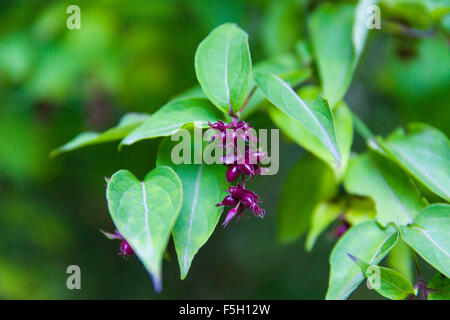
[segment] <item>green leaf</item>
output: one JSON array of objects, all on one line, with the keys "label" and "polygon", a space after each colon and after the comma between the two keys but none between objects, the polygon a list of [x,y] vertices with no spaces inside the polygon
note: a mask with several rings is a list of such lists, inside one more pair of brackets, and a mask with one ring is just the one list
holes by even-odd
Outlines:
[{"label": "green leaf", "polygon": [[349,253],[375,265],[379,263],[389,252],[394,247],[398,237],[398,233],[395,227],[391,225],[384,229],[378,226],[376,222],[372,221],[368,221],[356,225],[352,227],[341,237],[332,251],[330,258],[330,274],[329,285],[326,297],[329,300],[339,300],[346,299],[358,286],[363,279],[363,274],[359,268],[348,258],[347,254]]},{"label": "green leaf", "polygon": [[170,136],[186,124],[190,124],[196,122],[201,122],[202,126],[206,127],[208,121],[214,122],[221,119],[223,115],[206,99],[202,98],[185,98],[171,101],[165,105],[152,115],[143,123],[124,138],[120,144],[120,146],[129,145],[141,140],[164,136]]},{"label": "green leaf", "polygon": [[330,107],[342,99],[351,82],[353,49],[352,44],[352,31],[354,7],[350,5],[338,5],[330,3],[325,3],[315,10],[309,20],[309,27],[312,43],[313,54],[314,53],[325,98],[329,99]]},{"label": "green leaf", "polygon": [[349,224],[354,225],[370,220],[372,220],[376,217],[375,205],[372,199],[367,197],[361,197],[349,196],[347,202],[348,200],[348,205],[347,209],[345,213],[345,219]]},{"label": "green leaf", "polygon": [[309,27],[314,55],[315,55],[324,95],[328,100],[331,107],[332,107],[343,98],[350,85],[354,71],[365,45],[368,31],[366,24],[368,16],[366,11],[368,6],[378,2],[373,0],[364,0],[359,2],[357,6],[342,4],[325,3],[315,10],[309,20]]},{"label": "green leaf", "polygon": [[281,192],[278,214],[278,240],[282,243],[289,243],[294,241],[302,234],[306,231],[310,223],[311,216],[315,209],[321,202],[330,198],[336,193],[337,188],[332,171],[320,160],[311,156],[307,155],[300,160],[290,172]]},{"label": "green leaf", "polygon": [[381,225],[385,226],[389,223],[399,224],[404,225],[412,222],[419,212],[427,204],[421,198],[415,186],[410,178],[399,168],[392,162],[373,152],[369,152],[351,159],[346,173],[344,179],[344,185],[347,192],[363,196],[369,196],[374,200],[376,205],[377,219]]},{"label": "green leaf", "polygon": [[[310,68],[305,68],[301,69],[297,58],[291,53],[285,53],[259,62],[253,65],[253,72],[263,72],[276,74],[294,86],[299,84],[307,79],[311,76],[312,72]],[[259,108],[265,100],[265,97],[259,88],[256,89],[251,98],[240,115],[240,118],[243,119],[247,117]],[[195,86],[176,96],[176,98],[183,98],[192,97],[207,98],[200,86]],[[252,79],[250,87],[254,89],[255,85],[254,80]]]},{"label": "green leaf", "polygon": [[[256,63],[253,67],[253,73],[270,73],[275,74],[293,86],[300,84],[311,77],[312,72],[310,68],[300,68],[298,60],[292,53],[285,53],[287,54],[278,55],[272,58]],[[241,119],[247,117],[257,109],[266,99],[260,88],[257,87],[251,98],[240,115]],[[252,88],[256,86],[255,82],[252,78],[251,86]]]},{"label": "green leaf", "polygon": [[306,2],[294,0],[279,0],[270,2],[263,19],[261,28],[262,44],[265,51],[268,56],[271,56],[289,51],[293,48],[295,43],[299,38],[304,26],[299,21],[303,20],[306,10]]},{"label": "green leaf", "polygon": [[132,113],[128,113],[122,117],[117,126],[106,131],[102,133],[92,132],[87,132],[81,133],[67,143],[51,152],[50,156],[54,157],[64,152],[66,152],[81,148],[87,146],[102,143],[114,141],[121,139],[145,121],[149,116],[148,114]]},{"label": "green leaf", "polygon": [[180,179],[172,169],[164,166],[156,168],[149,172],[142,182],[127,170],[120,170],[112,176],[108,184],[106,194],[110,215],[116,227],[120,233],[128,242],[151,276],[153,281],[155,291],[160,291],[162,287],[162,260],[172,229],[179,214],[182,202],[182,187]]},{"label": "green leaf", "polygon": [[219,26],[212,31],[199,45],[195,57],[195,68],[198,80],[206,96],[218,107],[225,112],[231,111],[236,112],[242,107],[250,89],[251,73],[251,60],[248,42],[248,35],[242,30],[234,24],[227,23]]},{"label": "green leaf", "polygon": [[382,144],[386,151],[406,169],[410,173],[432,191],[450,203],[450,141],[442,132],[430,126],[423,124],[416,123],[410,125],[407,133],[402,130],[397,130],[389,137]]},{"label": "green leaf", "polygon": [[428,296],[428,300],[450,300],[450,279],[445,276],[445,275],[438,273],[432,278],[432,279],[428,285],[428,289],[430,289],[429,295]]},{"label": "green leaf", "polygon": [[[331,167],[334,171],[337,179],[340,180],[345,172],[348,161],[353,138],[353,130],[352,113],[345,103],[341,101],[333,111],[335,123],[337,143],[342,156],[342,162],[339,166],[330,153],[320,141],[320,140],[306,130],[304,126],[298,121],[282,112],[278,109],[273,107],[269,109],[269,115],[274,122],[282,131],[286,135],[301,146],[321,159]],[[300,97],[307,103],[311,103],[318,94],[318,87],[304,87],[298,92]]]},{"label": "green leaf", "polygon": [[307,251],[311,251],[317,239],[322,232],[335,220],[342,214],[345,212],[346,204],[344,198],[336,202],[325,202],[316,207],[312,215],[311,219],[310,228],[308,232],[306,240],[305,247]]},{"label": "green leaf", "polygon": [[448,235],[450,228],[450,205],[438,203],[429,206],[419,214],[412,225],[401,227],[401,234],[406,243],[412,247],[420,256],[440,272],[450,278],[450,239]]},{"label": "green leaf", "polygon": [[337,144],[334,125],[333,115],[328,105],[327,101],[318,96],[314,103],[306,104],[294,91],[290,85],[277,76],[272,74],[255,73],[255,81],[266,97],[271,102],[282,111],[291,117],[300,122],[307,131],[318,139],[327,149],[340,166],[342,160],[338,145]]},{"label": "green leaf", "polygon": [[413,281],[414,277],[413,258],[411,250],[409,246],[400,238],[396,246],[392,249],[387,258],[387,265],[403,274],[408,280]]},{"label": "green leaf", "polygon": [[355,9],[353,26],[352,33],[352,42],[354,51],[353,60],[353,68],[355,68],[357,63],[364,48],[366,41],[367,36],[370,29],[367,26],[367,21],[370,16],[368,13],[368,7],[378,4],[379,0],[359,0],[357,4]]},{"label": "green leaf", "polygon": [[205,244],[213,232],[218,222],[223,209],[220,207],[215,207],[217,203],[221,202],[225,195],[225,166],[221,165],[193,164],[183,164],[175,165],[171,160],[170,156],[172,148],[175,143],[166,138],[162,142],[158,151],[157,162],[157,166],[167,165],[173,168],[181,180],[183,187],[183,204],[178,218],[172,231],[174,242],[180,268],[180,273],[181,279],[185,279],[187,275],[194,257],[202,246]]},{"label": "green leaf", "polygon": [[358,258],[350,254],[348,254],[351,260],[352,260],[360,267],[372,288],[382,296],[392,300],[402,300],[411,295],[416,295],[415,291],[408,279],[399,272],[392,269],[375,265],[369,264]]}]

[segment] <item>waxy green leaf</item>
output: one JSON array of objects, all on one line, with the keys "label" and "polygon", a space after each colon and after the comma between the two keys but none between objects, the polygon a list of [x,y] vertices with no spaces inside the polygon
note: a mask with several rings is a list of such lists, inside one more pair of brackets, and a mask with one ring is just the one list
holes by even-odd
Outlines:
[{"label": "waxy green leaf", "polygon": [[65,152],[71,151],[77,149],[87,146],[96,144],[109,142],[119,140],[123,138],[133,130],[144,122],[149,116],[148,114],[132,113],[128,113],[122,117],[117,126],[110,129],[102,133],[92,132],[85,132],[81,133],[67,143],[51,152],[50,156],[53,157]]},{"label": "waxy green leaf", "polygon": [[378,3],[374,0],[361,0],[357,6],[342,4],[325,3],[318,7],[312,14],[308,24],[312,42],[312,48],[315,55],[324,95],[332,108],[343,98],[351,83],[354,71],[365,45],[368,31],[366,24],[368,17],[367,10],[368,6]]},{"label": "waxy green leaf", "polygon": [[[340,166],[326,148],[315,136],[308,132],[300,122],[282,112],[277,108],[273,107],[269,109],[269,115],[274,122],[282,131],[286,135],[301,146],[315,155],[324,161],[334,170],[336,178],[340,180],[345,172],[347,165],[353,140],[353,128],[352,113],[345,103],[341,102],[333,109],[335,123],[337,143],[342,156],[342,161]],[[319,93],[317,87],[304,87],[297,93],[307,104],[312,103]]]},{"label": "waxy green leaf", "polygon": [[325,165],[322,161],[309,155],[307,155],[300,160],[290,172],[281,192],[279,208],[277,215],[278,221],[278,240],[283,243],[289,243],[294,241],[309,228],[311,216],[316,208],[321,202],[330,198],[336,193],[337,187],[333,173],[329,167]]},{"label": "waxy green leaf", "polygon": [[206,99],[202,98],[185,98],[171,101],[165,105],[152,115],[143,123],[124,138],[119,146],[130,145],[141,140],[164,136],[168,136],[173,134],[186,124],[197,122],[203,127],[207,127],[207,121],[215,122],[221,119],[223,115]]},{"label": "waxy green leaf", "polygon": [[336,139],[333,115],[328,105],[327,101],[319,97],[312,103],[306,104],[294,91],[290,85],[277,76],[272,74],[255,73],[255,81],[266,97],[270,101],[278,108],[289,116],[300,122],[306,130],[320,141],[336,161],[338,165],[341,165],[342,159]]},{"label": "waxy green leaf", "polygon": [[368,19],[373,18],[373,14],[369,14],[369,7],[376,5],[380,0],[359,0],[356,6],[354,13],[354,18],[352,32],[352,42],[354,51],[353,56],[353,68],[355,68],[358,61],[362,53],[365,46],[367,36],[370,30],[368,27]]},{"label": "waxy green leaf", "polygon": [[408,280],[413,281],[414,277],[414,271],[412,251],[410,247],[400,238],[396,246],[392,249],[387,258],[387,266],[392,268],[398,271],[405,276]]},{"label": "waxy green leaf", "polygon": [[410,173],[432,191],[450,203],[450,141],[443,133],[436,129],[425,124],[414,123],[409,126],[407,132],[400,129],[396,131],[382,143],[383,148]]},{"label": "waxy green leaf", "polygon": [[218,107],[224,112],[228,112],[231,110],[236,113],[241,108],[245,101],[250,90],[251,72],[251,58],[248,43],[248,35],[235,24],[228,23],[219,26],[212,31],[199,45],[195,56],[195,67],[197,78],[206,96]]},{"label": "waxy green leaf", "polygon": [[428,289],[430,289],[429,295],[428,296],[428,300],[450,300],[450,279],[445,276],[445,275],[438,273],[437,273],[428,284]]},{"label": "waxy green leaf", "polygon": [[329,300],[337,300],[346,299],[358,286],[364,277],[359,267],[350,260],[347,255],[349,253],[375,265],[379,263],[389,252],[396,244],[398,237],[398,233],[395,227],[391,225],[383,229],[375,221],[368,221],[356,225],[352,227],[341,237],[332,251],[330,258],[330,274],[329,285],[326,297]]},{"label": "waxy green leaf", "polygon": [[128,242],[151,276],[153,281],[155,291],[160,291],[162,287],[162,259],[173,227],[181,209],[183,193],[181,181],[171,168],[164,166],[152,169],[141,183],[133,174],[126,170],[120,170],[113,175],[107,184],[106,196],[111,217],[118,231]]},{"label": "waxy green leaf", "polygon": [[342,99],[350,84],[353,69],[352,62],[353,53],[352,38],[352,31],[354,11],[354,6],[348,5],[340,5],[329,3],[325,3],[316,9],[311,16],[309,20],[309,28],[311,37],[313,53],[315,55],[324,95],[329,101],[331,107]]},{"label": "waxy green leaf", "polygon": [[220,207],[215,207],[217,203],[221,202],[225,195],[225,177],[226,167],[219,164],[181,164],[175,165],[171,159],[171,151],[175,143],[166,138],[162,142],[158,151],[157,162],[157,166],[166,165],[172,167],[180,178],[183,186],[183,204],[178,218],[172,231],[174,242],[180,268],[180,273],[181,279],[186,278],[194,257],[202,246],[205,244],[215,229],[223,209]]},{"label": "waxy green leaf", "polygon": [[[297,57],[290,53],[286,53],[259,62],[253,65],[253,71],[256,72],[272,73],[279,76],[293,86],[298,85],[310,77],[312,72],[310,68],[300,68],[300,67]],[[256,88],[247,104],[240,114],[239,118],[244,119],[257,110],[263,103],[266,100],[265,97],[259,88]],[[192,97],[207,98],[200,86],[197,85],[176,96],[176,98],[185,98]],[[250,87],[254,89],[255,85],[254,80],[252,79]]]},{"label": "waxy green leaf", "polygon": [[393,300],[402,300],[411,295],[417,295],[413,287],[407,278],[397,271],[392,269],[375,265],[369,264],[358,258],[350,254],[348,254],[351,260],[360,267],[368,281],[371,288],[384,297]]},{"label": "waxy green leaf", "polygon": [[376,205],[377,219],[381,225],[385,226],[389,223],[399,224],[404,225],[412,222],[422,208],[426,207],[426,202],[420,196],[416,187],[408,176],[399,168],[389,160],[373,152],[369,152],[351,159],[346,173],[344,179],[344,185],[347,192],[363,196],[369,196],[374,200]]},{"label": "waxy green leaf", "polygon": [[[262,62],[255,65],[253,69],[255,74],[260,72],[276,74],[277,75],[292,86],[298,85],[310,78],[312,73],[311,68],[306,68],[300,69],[296,58],[290,54],[285,54]],[[251,98],[240,115],[240,118],[246,118],[260,106],[265,104],[262,103],[267,100],[260,88],[256,87],[256,83],[252,79],[252,88],[256,88]]]},{"label": "waxy green leaf", "polygon": [[450,239],[449,235],[450,225],[450,205],[438,203],[431,205],[426,208],[419,214],[412,225],[401,227],[401,234],[406,243],[412,247],[421,257],[439,271],[450,278]]}]

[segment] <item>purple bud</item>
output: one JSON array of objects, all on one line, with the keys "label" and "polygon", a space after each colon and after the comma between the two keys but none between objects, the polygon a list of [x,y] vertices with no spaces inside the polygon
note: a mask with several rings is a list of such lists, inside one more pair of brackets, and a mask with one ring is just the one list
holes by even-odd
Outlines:
[{"label": "purple bud", "polygon": [[229,190],[227,190],[234,199],[236,199],[240,200],[245,191],[246,190],[242,188],[241,185],[238,184],[237,186],[230,186]]},{"label": "purple bud", "polygon": [[238,204],[238,200],[233,198],[231,195],[227,195],[223,200],[222,202],[216,205],[217,206],[225,206],[229,207],[236,206]]},{"label": "purple bud", "polygon": [[238,165],[230,165],[226,173],[226,178],[227,182],[231,182],[235,180],[239,177],[239,173],[240,174]]},{"label": "purple bud", "polygon": [[224,227],[228,226],[227,225],[230,221],[231,220],[236,216],[237,212],[237,208],[234,208],[230,209],[227,215],[223,224],[222,223],[223,227]]},{"label": "purple bud", "polygon": [[243,173],[245,175],[253,175],[254,173],[253,165],[245,163],[243,164],[239,164],[239,171]]},{"label": "purple bud", "polygon": [[242,204],[247,207],[251,208],[255,206],[256,205],[256,201],[255,197],[252,193],[248,192],[246,192],[242,195],[241,200]]},{"label": "purple bud", "polygon": [[123,240],[120,247],[120,254],[124,256],[127,256],[134,255],[134,251],[133,250],[129,244],[124,238]]}]

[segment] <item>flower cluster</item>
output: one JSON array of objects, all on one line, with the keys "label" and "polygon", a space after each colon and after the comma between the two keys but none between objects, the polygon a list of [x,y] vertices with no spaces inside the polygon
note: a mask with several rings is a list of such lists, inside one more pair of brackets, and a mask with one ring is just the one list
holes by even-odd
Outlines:
[{"label": "flower cluster", "polygon": [[[253,212],[254,215],[261,218],[265,216],[265,210],[259,207],[260,200],[258,195],[245,187],[245,182],[249,180],[256,174],[261,174],[263,168],[260,165],[260,160],[266,156],[266,154],[257,150],[253,150],[247,143],[257,141],[257,138],[253,135],[251,126],[246,121],[237,121],[234,117],[232,122],[228,124],[221,121],[214,123],[209,123],[210,127],[215,130],[215,134],[211,137],[211,142],[217,139],[219,144],[224,150],[226,155],[222,159],[222,163],[227,166],[226,178],[227,182],[233,182],[237,180],[241,177],[243,182],[230,186],[227,191],[228,195],[216,206],[228,207],[232,207],[227,214],[223,224],[224,228],[234,217],[241,217],[246,208]],[[244,150],[240,150],[240,145],[244,146]]]}]

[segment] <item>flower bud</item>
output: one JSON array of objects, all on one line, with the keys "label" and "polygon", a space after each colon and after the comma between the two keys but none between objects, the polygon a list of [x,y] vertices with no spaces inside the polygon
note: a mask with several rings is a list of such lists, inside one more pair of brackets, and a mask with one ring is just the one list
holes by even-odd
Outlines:
[{"label": "flower bud", "polygon": [[227,225],[230,221],[231,220],[236,216],[237,212],[237,208],[234,208],[230,209],[227,215],[223,224],[222,223],[223,227],[224,227],[228,226]]},{"label": "flower bud", "polygon": [[134,255],[134,251],[133,250],[129,244],[124,238],[123,240],[120,247],[120,254],[126,257],[127,256]]},{"label": "flower bud", "polygon": [[226,178],[227,182],[231,182],[235,180],[239,177],[239,173],[240,174],[238,165],[230,165],[226,173]]}]

